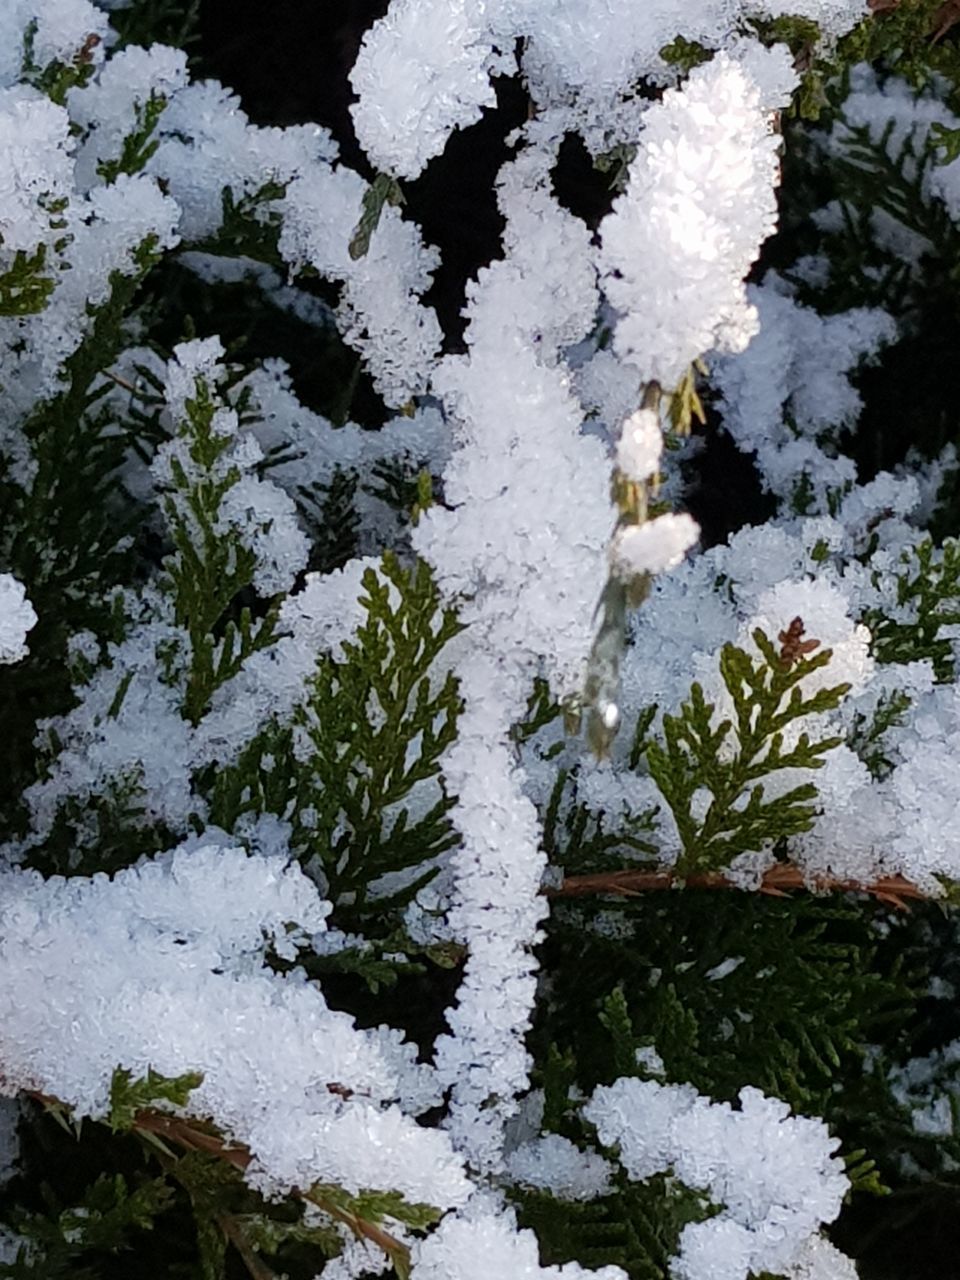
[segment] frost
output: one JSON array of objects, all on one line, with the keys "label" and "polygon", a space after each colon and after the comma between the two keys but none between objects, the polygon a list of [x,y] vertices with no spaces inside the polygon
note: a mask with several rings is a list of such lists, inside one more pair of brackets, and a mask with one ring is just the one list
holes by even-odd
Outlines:
[{"label": "frost", "polygon": [[567,1139],[555,1134],[547,1134],[521,1146],[506,1158],[506,1171],[511,1178],[524,1186],[547,1191],[563,1200],[589,1200],[605,1194],[610,1190],[611,1164],[596,1152],[582,1151]]},{"label": "frost", "polygon": [[624,422],[617,450],[617,463],[621,471],[632,480],[641,481],[651,478],[657,473],[662,452],[662,435],[658,415],[649,409],[640,409]]},{"label": "frost", "polygon": [[[825,52],[870,9],[864,0],[393,0],[365,36],[352,74],[354,125],[374,187],[344,161],[323,127],[258,128],[224,85],[192,82],[181,51],[116,46],[105,15],[85,0],[9,0],[0,11],[0,275],[10,282],[0,323],[1,469],[25,511],[42,491],[57,442],[42,437],[65,392],[84,402],[67,426],[96,448],[124,444],[116,502],[162,550],[117,584],[55,575],[56,537],[36,555],[51,581],[0,573],[0,661],[21,659],[42,600],[43,638],[59,629],[50,581],[84,614],[56,651],[74,683],[37,724],[38,769],[20,797],[28,829],[0,853],[0,1013],[3,1087],[55,1095],[80,1115],[105,1116],[113,1071],[204,1074],[188,1108],[252,1151],[249,1182],[274,1199],[317,1182],[394,1190],[449,1211],[428,1239],[410,1239],[413,1280],[473,1280],[482,1276],[623,1280],[620,1269],[541,1265],[536,1239],[504,1204],[511,1187],[583,1202],[610,1194],[620,1180],[665,1173],[710,1198],[719,1214],[684,1228],[671,1271],[676,1280],[852,1279],[853,1268],[820,1235],[848,1185],[826,1127],[747,1087],[736,1107],[645,1078],[598,1088],[583,1113],[623,1168],[584,1140],[542,1133],[544,1094],[529,1089],[542,925],[565,867],[548,865],[544,822],[560,772],[587,819],[644,833],[616,859],[668,874],[683,842],[632,728],[656,738],[698,682],[712,729],[736,713],[719,664],[726,645],[757,657],[757,628],[777,647],[799,633],[832,653],[804,694],[848,686],[840,703],[786,724],[776,748],[829,739],[820,768],[794,766],[763,782],[767,802],[806,785],[810,822],[776,848],[814,887],[901,873],[932,898],[960,878],[960,693],[943,674],[960,649],[948,591],[934,651],[910,643],[921,609],[901,582],[954,453],[861,479],[847,446],[862,408],[856,371],[905,333],[879,308],[817,313],[799,300],[831,280],[822,255],[745,284],[776,221],[780,113],[798,82],[790,50],[755,40],[753,20],[798,16],[818,25]],[[407,817],[447,798],[455,836],[401,919],[410,943],[455,954],[460,986],[434,1041],[414,1045],[389,1025],[359,1030],[296,962],[400,961],[401,942],[328,927],[318,856],[291,866],[291,843],[323,825],[321,793],[304,810],[282,790],[288,750],[306,768],[311,750],[297,718],[322,654],[345,657],[363,619],[362,578],[387,546],[427,560],[443,600],[463,625],[429,676],[455,675],[464,707],[438,776],[414,792]],[[166,362],[156,353],[151,309],[122,296],[164,254],[211,288],[230,283],[354,348],[391,416],[381,429],[331,421],[301,402],[282,359],[231,367],[218,337],[183,342]],[[534,109],[510,137],[496,184],[503,251],[466,284],[464,344],[452,350],[426,298],[442,263],[402,204],[403,188],[495,102],[494,77],[519,74]],[[680,447],[642,403],[656,381],[668,397],[705,360],[725,427],[780,504],[777,519],[692,555],[699,531],[685,508]],[[535,679],[569,711],[580,696],[610,575],[650,590],[643,609],[618,620],[625,730],[604,762],[584,759],[557,719],[525,739],[518,725]],[[896,150],[957,124],[933,82],[923,93],[860,68],[819,146],[839,157],[859,128]],[[559,203],[553,183],[562,145],[572,136],[627,181],[609,214],[590,226]],[[896,1072],[889,1085],[921,1135],[951,1132],[955,1046]],[[358,525],[343,569],[306,572],[329,557],[306,533],[333,534],[341,491]],[[775,859],[761,836],[723,871],[737,889],[756,890]],[[232,817],[214,816],[221,773],[242,769],[252,746],[259,770]],[[384,1272],[388,1260],[347,1233],[330,1278]],[[925,169],[923,198],[960,212],[960,161]],[[593,913],[587,927],[606,940],[643,940],[614,901]],[[878,240],[916,269],[927,242],[875,217]],[[50,879],[11,866],[45,858],[66,871],[130,863],[113,877]],[[743,955],[715,953],[705,977],[721,1000]],[[663,52],[682,35],[706,60],[682,75]],[[698,777],[688,794],[691,822],[705,822],[714,792]],[[665,1066],[638,1026],[637,1070],[662,1078]],[[369,480],[379,471],[417,490],[391,505]],[[627,523],[619,486],[650,498],[643,522]],[[1,1167],[14,1156],[15,1109],[3,1109]],[[386,190],[378,224],[358,253],[358,225]],[[211,661],[203,696],[189,702],[199,652]],[[52,73],[71,81],[57,106],[41,89]],[[814,215],[822,231],[843,226],[837,202]],[[314,296],[315,276],[331,284],[336,306]],[[882,642],[894,626],[907,636],[900,651]]]},{"label": "frost", "polygon": [[842,1162],[833,1154],[838,1144],[821,1121],[791,1116],[787,1105],[748,1087],[739,1092],[740,1110],[704,1098],[690,1086],[622,1078],[610,1086],[600,1086],[584,1110],[584,1117],[596,1126],[602,1144],[618,1147],[620,1160],[630,1177],[638,1181],[668,1170],[689,1187],[706,1191],[722,1212],[706,1221],[687,1225],[680,1234],[680,1250],[671,1272],[682,1280],[699,1280],[706,1275],[722,1280],[745,1280],[749,1273],[781,1273],[799,1259],[811,1233],[837,1216],[848,1185]]},{"label": "frost", "polygon": [[496,100],[488,69],[494,51],[485,36],[483,7],[467,0],[419,0],[401,0],[390,5],[389,12],[366,33],[351,75],[351,83],[361,101],[351,109],[358,138],[372,162],[380,169],[405,177],[416,177],[429,159],[441,152],[451,129],[467,125],[479,118],[483,106],[493,106]]},{"label": "frost", "polygon": [[68,111],[82,138],[77,150],[77,184],[80,190],[87,191],[102,180],[97,168],[107,162],[119,161],[125,139],[147,126],[146,110],[154,103],[159,109],[161,121],[163,108],[171,96],[184,89],[187,83],[186,56],[182,51],[155,44],[150,50],[133,46],[122,50],[108,61],[98,77],[87,86],[70,90],[67,101]]},{"label": "frost", "polygon": [[38,618],[27,597],[23,585],[8,573],[0,574],[0,663],[17,662],[27,654],[26,638],[29,631],[36,625]]},{"label": "frost", "polygon": [[419,297],[427,288],[440,259],[436,251],[424,245],[415,225],[402,219],[397,208],[385,207],[367,253],[357,260],[351,256],[349,246],[362,211],[366,185],[357,173],[345,168],[314,165],[304,169],[288,184],[283,204],[283,224],[279,240],[280,253],[293,267],[311,266],[323,276],[344,282],[344,288],[337,314],[346,339],[357,347],[368,361],[379,391],[391,406],[400,407],[415,394],[425,392],[428,375],[442,343],[436,313],[420,304]]},{"label": "frost", "polygon": [[625,1273],[618,1266],[608,1266],[592,1271],[571,1263],[561,1266],[542,1267],[539,1262],[537,1238],[531,1230],[517,1231],[515,1219],[511,1211],[497,1211],[482,1205],[463,1215],[449,1214],[428,1239],[414,1247],[411,1280],[484,1280],[492,1274],[528,1280],[625,1280]]},{"label": "frost", "polygon": [[831,1242],[818,1234],[811,1236],[798,1257],[785,1274],[789,1280],[858,1280],[858,1271],[852,1260],[841,1254]]},{"label": "frost", "polygon": [[[191,1106],[253,1152],[250,1178],[271,1194],[331,1181],[355,1192],[365,1187],[395,1188],[412,1199],[446,1207],[462,1203],[469,1186],[444,1134],[419,1127],[390,1102],[404,1092],[396,1047],[384,1056],[375,1033],[359,1032],[347,1015],[331,1011],[315,986],[277,975],[262,963],[268,943],[287,956],[313,932],[323,930],[328,909],[301,871],[233,848],[211,846],[178,850],[114,877],[43,881],[36,873],[4,872],[0,914],[0,968],[5,1089],[36,1089],[59,1098],[81,1115],[105,1116],[112,1073],[119,1066],[140,1077],[150,1068],[169,1077],[200,1070],[204,1082],[192,1093]],[[357,1094],[351,1100],[327,1089],[332,1080]]]},{"label": "frost", "polygon": [[22,75],[25,33],[33,26],[32,54],[34,65],[44,69],[55,61],[68,66],[82,50],[96,65],[103,61],[104,42],[109,30],[106,14],[88,0],[5,0],[0,16],[0,87],[10,86]]},{"label": "frost", "polygon": [[[484,270],[469,295],[469,355],[446,357],[433,379],[456,425],[456,447],[443,476],[447,509],[432,507],[414,529],[414,546],[436,569],[438,583],[469,625],[457,671],[465,704],[458,739],[443,759],[444,778],[458,800],[450,816],[464,839],[450,859],[456,884],[447,918],[455,936],[469,946],[469,956],[456,1006],[447,1014],[451,1033],[435,1045],[437,1071],[452,1090],[451,1129],[461,1147],[481,1169],[498,1166],[503,1124],[527,1083],[528,1057],[523,1044],[535,991],[533,946],[545,908],[538,892],[544,864],[536,810],[526,796],[509,737],[514,708],[537,664],[545,659],[560,688],[577,687],[591,641],[591,613],[602,583],[604,550],[611,521],[608,462],[600,442],[579,435],[580,414],[557,350],[587,333],[597,303],[586,228],[558,206],[547,188],[549,162],[526,151],[500,174],[500,201],[507,218],[504,259]],[[581,497],[575,526],[557,505],[556,495],[572,486]],[[502,1099],[496,1107],[483,1106],[492,1096]]]},{"label": "frost", "polygon": [[[763,60],[758,52],[747,67],[725,53],[693,71],[683,88],[669,91],[646,114],[638,153],[630,168],[627,188],[602,226],[601,268],[606,295],[620,315],[614,337],[616,352],[639,368],[643,377],[673,388],[693,360],[712,347],[728,351],[742,350],[757,331],[756,311],[747,300],[742,280],[776,221],[777,138],[772,136],[752,67]],[[781,77],[776,90],[785,102],[796,78],[779,53],[763,55]]]},{"label": "frost", "polygon": [[658,574],[679,564],[689,549],[694,546],[699,536],[699,528],[694,520],[687,514],[676,515],[666,514],[644,524],[627,526],[617,534],[611,548],[611,558],[616,570],[625,576],[636,574]]},{"label": "frost", "polygon": [[[770,279],[759,287],[749,287],[746,294],[758,317],[758,331],[742,354],[716,362],[712,376],[721,393],[721,409],[725,426],[742,450],[754,453],[766,487],[785,500],[795,495],[802,476],[808,485],[807,509],[827,509],[829,493],[842,493],[855,477],[848,460],[836,457],[836,445],[855,422],[863,405],[849,375],[896,338],[896,324],[883,311],[862,309],[823,316],[799,304]],[[828,452],[824,446],[828,441],[835,446]]]}]

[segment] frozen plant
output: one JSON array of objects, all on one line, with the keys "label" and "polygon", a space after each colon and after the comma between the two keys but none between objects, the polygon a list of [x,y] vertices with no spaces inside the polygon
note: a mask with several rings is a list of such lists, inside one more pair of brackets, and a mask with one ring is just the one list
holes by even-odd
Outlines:
[{"label": "frozen plant", "polygon": [[[894,458],[869,452],[870,381],[924,330],[922,291],[952,278],[956,229],[957,63],[918,89],[890,74],[891,42],[912,20],[858,0],[393,0],[363,35],[349,77],[360,165],[321,124],[265,125],[175,43],[177,5],[11,0],[0,14],[0,648],[6,791],[0,803],[0,1075],[3,1133],[0,1275],[108,1274],[109,1259],[149,1237],[156,1274],[228,1274],[471,1280],[491,1274],[559,1280],[852,1280],[854,1263],[826,1237],[847,1196],[955,1164],[929,1155],[925,1138],[953,1139],[957,1046],[907,1014],[948,987],[938,933],[960,882],[960,545],[955,538],[953,418]],[[503,140],[492,191],[499,240],[462,289],[462,342],[433,309],[452,265],[421,227],[421,175],[451,163],[450,137],[493,112],[504,80],[526,105]],[[751,459],[756,481],[743,502],[714,458],[720,432]],[[565,183],[571,159],[596,170],[589,219]],[[844,175],[835,204],[804,209],[824,173]]]}]

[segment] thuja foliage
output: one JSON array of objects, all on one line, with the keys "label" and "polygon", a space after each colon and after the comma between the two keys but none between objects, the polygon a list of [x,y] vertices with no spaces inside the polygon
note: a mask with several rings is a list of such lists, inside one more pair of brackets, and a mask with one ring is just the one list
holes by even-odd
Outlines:
[{"label": "thuja foliage", "polygon": [[[851,1203],[836,1231],[868,1280],[883,1280],[882,1243],[923,1218],[932,1196],[957,1209],[956,934],[950,911],[921,901],[909,916],[881,873],[858,894],[834,892],[833,863],[806,887],[792,857],[825,816],[820,778],[843,750],[880,785],[902,765],[912,713],[926,692],[917,663],[941,691],[954,681],[960,553],[954,540],[912,542],[880,511],[844,565],[824,540],[793,571],[797,590],[862,569],[886,603],[842,619],[869,629],[859,661],[891,676],[867,711],[846,714],[857,666],[786,615],[778,635],[754,628],[719,646],[712,671],[636,709],[631,736],[598,765],[564,722],[569,707],[544,673],[523,685],[512,720],[499,716],[497,677],[514,693],[516,634],[483,607],[514,568],[491,552],[495,530],[478,532],[476,560],[455,591],[415,548],[425,524],[447,505],[438,475],[470,426],[445,404],[444,446],[424,442],[442,396],[383,389],[335,333],[335,317],[369,359],[372,316],[351,313],[388,235],[421,216],[419,184],[380,171],[341,192],[349,234],[325,281],[316,210],[286,202],[304,175],[273,176],[266,147],[243,179],[218,185],[216,226],[165,250],[147,234],[96,305],[54,388],[24,419],[31,467],[0,472],[2,567],[25,585],[38,615],[27,662],[1,670],[4,877],[68,877],[63,903],[110,875],[119,891],[170,851],[240,850],[277,885],[327,904],[306,931],[285,916],[220,943],[212,922],[164,914],[103,930],[135,962],[161,938],[162,965],[216,981],[236,1025],[257,1016],[228,1003],[246,982],[272,1012],[322,998],[308,1064],[286,1099],[305,1131],[320,1113],[360,1117],[350,1143],[392,1156],[391,1123],[412,1151],[425,1135],[444,1143],[473,1106],[477,1130],[508,1113],[503,1160],[468,1170],[481,1195],[536,1233],[540,1266],[621,1267],[629,1280],[670,1280],[688,1233],[729,1213],[724,1199],[667,1171],[631,1178],[621,1144],[603,1145],[586,1109],[597,1090],[626,1079],[682,1087],[736,1109],[745,1084],[822,1123],[837,1140]],[[304,1177],[278,1194],[249,1146],[212,1116],[232,1076],[249,1066],[241,1051],[219,1074],[117,1065],[97,1122],[30,1085],[19,1100],[20,1155],[0,1193],[0,1277],[117,1280],[121,1275],[222,1280],[386,1273],[417,1280],[418,1252],[462,1207],[401,1192],[410,1168],[351,1183]],[[955,221],[930,191],[934,167],[956,158],[954,130],[892,146],[893,130],[851,129],[845,150],[825,148],[859,58],[950,95],[960,73],[949,5],[903,0],[835,46],[804,16],[749,21],[761,45],[784,45],[803,83],[776,123],[786,136],[784,235],[764,252],[823,317],[857,306],[886,306],[903,324],[898,344],[928,337],[927,294],[951,308],[958,247]],[[513,1018],[530,1059],[530,1084],[474,1102],[468,1088],[494,1055],[478,1033],[458,1077],[430,1073],[475,1014],[477,961],[536,947],[535,959],[484,997],[478,1027],[492,1038]],[[54,238],[13,256],[0,276],[0,318],[18,325],[44,315],[65,271],[67,204],[40,204]],[[157,90],[139,98],[116,145],[90,168],[105,190],[151,172],[163,145],[185,139],[162,125],[173,98]],[[696,473],[698,440],[719,430],[710,366],[690,354],[664,405],[672,449]],[[579,1200],[511,1173],[510,1157],[544,1136],[609,1170],[601,1187]],[[164,40],[200,56],[197,4],[142,0],[115,14],[116,49]],[[32,92],[62,107],[93,78],[95,41],[42,65],[35,22],[26,28],[21,77]],[[598,208],[628,189],[639,143],[608,138],[588,179]],[[217,374],[199,373],[180,399],[169,387],[184,347],[217,332],[227,338]],[[806,471],[792,489],[793,516],[837,517],[853,483],[832,486],[824,503]],[[640,481],[651,493],[636,528],[670,514],[676,485],[659,453]],[[660,51],[679,87],[717,55],[681,34]],[[461,675],[483,626],[491,636],[489,705]],[[876,233],[877,211],[925,241],[916,263],[904,263]],[[743,866],[795,872],[792,894],[739,892]],[[888,425],[850,445],[881,468],[906,460]],[[168,716],[145,750],[135,722],[147,681]],[[149,769],[184,734],[182,796]],[[356,1079],[322,1074],[338,1036],[356,1049]],[[477,845],[505,858],[476,911]],[[915,436],[929,455],[958,432],[943,403],[936,423]],[[368,463],[368,445],[386,419],[412,437]],[[627,620],[627,591],[614,572],[618,645],[643,647]],[[541,609],[549,609],[557,529],[543,541]],[[733,505],[724,480],[703,467],[700,501]],[[153,1043],[166,1046],[181,1009],[158,1001]],[[518,384],[517,456],[538,396]],[[541,978],[531,1018],[514,1006],[536,960]],[[488,806],[479,819],[471,782],[493,762]],[[304,249],[287,244],[283,210],[299,209]],[[478,487],[492,508],[508,479],[494,468]],[[599,325],[578,373],[613,348]],[[613,455],[618,446],[595,405],[587,413]],[[826,186],[841,211],[813,228]],[[640,571],[645,590],[684,550]],[[267,1046],[277,1063],[296,1056],[294,1037]],[[421,304],[412,285],[386,327]],[[297,694],[268,678],[289,660]],[[789,273],[798,246],[824,260]],[[311,431],[343,459],[310,456]],[[454,466],[451,504],[473,500]],[[831,458],[844,423],[818,436]],[[366,555],[352,595],[335,591]],[[562,151],[550,178],[563,188],[569,155]],[[646,889],[630,888],[620,873],[650,874]],[[663,85],[652,81],[633,90],[658,102]],[[897,537],[893,567],[873,557]],[[467,1178],[458,1147],[449,1179]],[[311,591],[332,593],[311,615]]]},{"label": "thuja foliage", "polygon": [[[551,923],[543,957],[557,983],[551,1006],[543,1011],[534,1032],[546,1128],[581,1143],[587,1139],[577,1100],[593,1086],[626,1075],[689,1082],[715,1098],[734,1098],[747,1060],[766,1091],[789,1100],[800,1113],[829,1115],[833,1130],[842,1136],[848,1174],[862,1196],[886,1196],[900,1178],[897,1156],[909,1127],[905,1114],[880,1086],[884,1068],[872,1045],[917,1046],[923,1033],[915,1015],[922,978],[912,966],[918,954],[911,942],[928,927],[918,920],[897,922],[893,935],[885,938],[881,911],[866,914],[855,905],[799,899],[783,901],[685,891],[664,902],[662,895],[563,907]],[[541,1194],[522,1192],[519,1201],[524,1220],[536,1225],[554,1262],[589,1256],[626,1266],[630,1275],[663,1277],[684,1224],[717,1212],[708,1200],[669,1180],[656,1178],[639,1187],[626,1185],[591,1205],[562,1205]],[[909,1138],[920,1160],[937,1159],[938,1139]],[[593,921],[587,935],[573,924]],[[879,1170],[863,1154],[881,1157]]]},{"label": "thuja foliage", "polygon": [[879,660],[885,662],[902,662],[927,658],[932,662],[937,678],[942,681],[951,680],[954,674],[954,660],[951,645],[942,630],[960,623],[960,608],[956,603],[960,597],[960,544],[950,539],[939,550],[928,540],[902,555],[902,569],[896,576],[896,605],[909,607],[913,616],[910,621],[900,621],[894,616],[878,616],[874,618],[874,650]]},{"label": "thuja foliage", "polygon": [[[175,551],[164,560],[164,570],[174,602],[176,620],[187,629],[190,648],[184,705],[185,716],[195,723],[201,718],[217,688],[236,675],[249,655],[272,644],[275,638],[276,610],[269,608],[262,618],[254,620],[249,607],[239,607],[234,618],[226,615],[241,593],[253,583],[256,564],[255,548],[239,544],[229,527],[217,527],[225,496],[241,479],[241,468],[227,456],[235,440],[216,425],[217,405],[203,379],[197,379],[196,396],[185,401],[186,417],[178,433],[186,448],[190,470],[176,453],[170,455],[172,490],[164,496],[164,506]],[[236,412],[243,412],[242,396]]]},{"label": "thuja foliage", "polygon": [[[731,643],[724,647],[720,661],[723,680],[733,704],[736,720],[715,721],[715,707],[706,702],[701,685],[693,683],[690,699],[677,714],[664,716],[664,745],[652,741],[645,752],[651,773],[674,815],[684,850],[676,865],[679,874],[725,868],[739,853],[763,848],[808,829],[815,813],[816,787],[813,782],[800,784],[768,800],[762,780],[779,771],[793,768],[818,769],[824,754],[839,743],[834,737],[812,742],[806,730],[785,748],[784,733],[793,722],[836,708],[849,686],[839,685],[804,696],[802,681],[830,663],[829,649],[808,657],[803,651],[812,642],[799,640],[793,649],[786,641],[779,653],[771,639],[758,629],[752,637],[762,657],[758,660]],[[710,799],[702,817],[693,812],[694,798],[705,789]]]},{"label": "thuja foliage", "polygon": [[360,601],[366,618],[338,656],[320,655],[307,699],[288,730],[269,729],[251,743],[234,767],[216,773],[211,792],[213,821],[231,831],[243,814],[266,811],[291,814],[294,847],[303,862],[321,874],[341,928],[370,927],[378,919],[396,925],[400,911],[438,871],[437,858],[457,840],[447,815],[451,802],[439,777],[439,757],[454,738],[460,702],[453,670],[437,675],[437,660],[460,628],[454,611],[440,607],[438,593],[427,566],[420,562],[406,569],[394,555],[386,554],[380,570],[366,569]]},{"label": "thuja foliage", "polygon": [[[438,609],[438,595],[425,564],[406,571],[394,557],[386,556],[383,582],[372,569],[365,572],[361,602],[367,616],[353,640],[343,644],[343,659],[321,658],[299,726],[311,745],[307,765],[297,782],[297,804],[305,848],[320,858],[333,900],[343,905],[344,915],[360,922],[366,914],[400,908],[437,872],[430,862],[454,844],[456,838],[445,816],[451,804],[441,784],[436,783],[435,799],[413,818],[404,804],[415,787],[438,779],[440,758],[455,736],[459,703],[455,673],[431,679],[436,659],[460,627],[453,611]],[[389,882],[378,892],[380,877],[399,877],[413,868],[418,874]],[[390,601],[394,591],[399,598],[399,608]]]}]

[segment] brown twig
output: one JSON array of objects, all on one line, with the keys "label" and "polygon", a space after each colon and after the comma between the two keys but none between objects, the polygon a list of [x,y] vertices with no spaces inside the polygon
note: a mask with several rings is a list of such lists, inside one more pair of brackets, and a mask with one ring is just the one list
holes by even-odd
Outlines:
[{"label": "brown twig", "polygon": [[[723,872],[706,872],[680,877],[669,871],[623,869],[614,871],[566,877],[559,886],[545,889],[547,895],[553,897],[574,897],[606,894],[622,896],[638,896],[645,892],[671,889],[730,890],[739,887]],[[769,896],[786,897],[790,892],[812,889],[816,892],[854,892],[867,894],[884,903],[901,910],[908,910],[907,900],[924,900],[927,896],[914,884],[900,875],[885,877],[869,883],[839,877],[823,876],[807,880],[799,868],[787,862],[773,866],[764,873],[758,891]]]},{"label": "brown twig", "polygon": [[935,28],[931,38],[931,43],[938,43],[960,20],[960,0],[947,0],[941,6],[934,17],[934,24]]},{"label": "brown twig", "polygon": [[138,394],[138,389],[133,383],[112,371],[106,369],[102,371],[104,375],[108,377],[118,385],[134,394]]},{"label": "brown twig", "polygon": [[216,1220],[225,1237],[235,1248],[242,1259],[250,1275],[252,1280],[276,1280],[275,1273],[259,1256],[232,1215],[226,1214],[217,1214]]}]

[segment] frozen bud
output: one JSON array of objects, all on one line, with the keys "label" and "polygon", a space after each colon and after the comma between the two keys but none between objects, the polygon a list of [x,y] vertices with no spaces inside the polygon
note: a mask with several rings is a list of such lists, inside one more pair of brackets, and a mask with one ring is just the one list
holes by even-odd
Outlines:
[{"label": "frozen bud", "polygon": [[667,514],[642,524],[627,526],[616,534],[611,549],[611,558],[614,570],[625,578],[644,573],[655,574],[676,566],[698,539],[699,527],[689,514]]},{"label": "frozen bud", "polygon": [[635,481],[643,481],[657,474],[662,450],[662,434],[657,413],[650,408],[640,408],[624,422],[617,450],[617,466],[628,478]]}]

